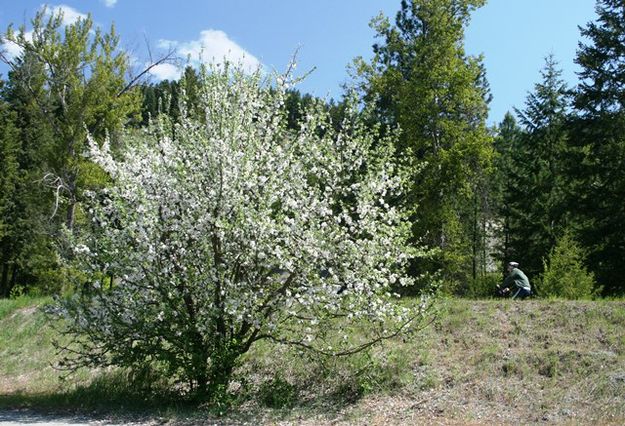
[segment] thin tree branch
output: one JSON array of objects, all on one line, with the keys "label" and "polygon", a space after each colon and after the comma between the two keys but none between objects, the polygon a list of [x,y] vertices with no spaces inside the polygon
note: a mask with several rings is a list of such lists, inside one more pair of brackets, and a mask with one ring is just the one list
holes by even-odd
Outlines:
[{"label": "thin tree branch", "polygon": [[159,65],[167,62],[172,61],[176,50],[170,49],[165,55],[156,61],[152,63],[131,80],[117,95],[118,98],[127,92],[146,74],[150,72],[150,70]]}]

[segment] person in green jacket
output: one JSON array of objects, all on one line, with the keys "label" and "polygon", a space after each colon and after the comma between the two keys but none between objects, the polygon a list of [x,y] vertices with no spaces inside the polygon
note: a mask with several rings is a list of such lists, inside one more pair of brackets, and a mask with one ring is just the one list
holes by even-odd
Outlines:
[{"label": "person in green jacket", "polygon": [[505,295],[512,294],[512,299],[520,298],[521,299],[525,298],[531,295],[531,288],[528,277],[518,268],[519,264],[512,261],[507,264],[508,275],[505,279],[501,288],[501,294]]}]

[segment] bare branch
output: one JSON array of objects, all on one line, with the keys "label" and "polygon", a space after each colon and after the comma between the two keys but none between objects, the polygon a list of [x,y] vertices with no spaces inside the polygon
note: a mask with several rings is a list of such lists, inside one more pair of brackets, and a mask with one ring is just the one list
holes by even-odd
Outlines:
[{"label": "bare branch", "polygon": [[289,84],[294,85],[304,80],[312,73],[316,70],[316,67],[313,67],[302,75],[300,77],[294,78],[292,76],[297,64],[297,57],[302,46],[300,44],[295,50],[292,55],[290,59],[286,70],[283,74],[285,81],[289,80]]},{"label": "bare branch", "polygon": [[175,56],[175,50],[170,48],[167,53],[159,59],[157,61],[153,62],[136,76],[117,94],[117,98],[121,96],[132,88],[142,77],[148,73],[155,67],[161,64],[166,63],[172,62],[176,59]]},{"label": "bare branch", "polygon": [[69,191],[69,187],[65,183],[61,177],[56,175],[52,173],[46,173],[41,180],[37,181],[53,189],[55,194],[55,203],[53,211],[50,219],[54,218],[58,210],[60,202],[60,194],[62,190]]},{"label": "bare branch", "polygon": [[[352,355],[363,351],[385,340],[388,340],[396,337],[403,333],[405,329],[417,319],[418,315],[410,318],[403,323],[391,333],[382,334],[362,344],[340,352],[331,352],[319,349],[304,342],[280,338],[267,334],[261,335],[256,337],[256,340],[267,339],[282,344],[300,347],[320,355],[334,357],[340,357]],[[417,330],[421,330],[430,325],[435,320],[434,316]]]}]

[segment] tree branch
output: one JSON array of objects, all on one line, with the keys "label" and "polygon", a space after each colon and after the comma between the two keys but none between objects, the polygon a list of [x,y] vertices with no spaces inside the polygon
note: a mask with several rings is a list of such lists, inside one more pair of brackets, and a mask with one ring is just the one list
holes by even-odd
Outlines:
[{"label": "tree branch", "polygon": [[159,65],[173,60],[175,52],[176,50],[170,49],[164,56],[157,60],[158,61],[153,62],[130,81],[117,95],[118,98],[130,90],[145,74],[149,73],[150,70]]}]

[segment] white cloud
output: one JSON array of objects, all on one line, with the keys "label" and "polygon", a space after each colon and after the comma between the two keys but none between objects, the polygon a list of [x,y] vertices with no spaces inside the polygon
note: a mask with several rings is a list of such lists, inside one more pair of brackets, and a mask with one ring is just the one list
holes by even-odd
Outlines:
[{"label": "white cloud", "polygon": [[[65,5],[61,5],[53,6],[47,5],[47,14],[50,15],[54,14],[55,15],[62,11],[63,15],[63,25],[67,26],[74,23],[80,19],[86,19],[87,15],[78,11],[70,6]],[[45,4],[42,7],[46,6]]]},{"label": "white cloud", "polygon": [[113,8],[116,4],[118,0],[101,0],[104,4],[105,6],[109,8]]},{"label": "white cloud", "polygon": [[[45,12],[47,16],[57,15],[60,11],[63,14],[62,23],[65,26],[72,24],[81,19],[86,19],[87,15],[78,11],[70,6],[64,5],[51,6],[53,5],[42,4],[41,9],[46,8]],[[0,46],[0,47],[9,59],[11,60],[21,55],[23,49],[13,42],[7,41]],[[27,41],[32,41],[33,31],[30,31],[25,32],[25,37]]]},{"label": "white cloud", "polygon": [[190,59],[194,63],[202,62],[208,64],[222,65],[225,60],[233,63],[240,64],[246,72],[252,72],[261,66],[260,61],[235,42],[231,40],[225,32],[218,30],[209,29],[201,32],[199,39],[186,42],[181,42],[166,40],[160,40],[157,45],[162,48],[175,48],[179,54]]},{"label": "white cloud", "polygon": [[2,51],[10,61],[17,57],[21,55],[23,49],[19,46],[11,41],[6,41],[8,42],[3,43],[1,47]]},{"label": "white cloud", "polygon": [[[150,69],[149,73],[159,80],[176,80],[180,78],[181,74],[181,70],[173,64],[166,63],[162,63],[157,65]],[[147,63],[146,67],[150,65]]]},{"label": "white cloud", "polygon": [[[9,60],[12,60],[21,55],[23,50],[21,46],[18,45],[11,41],[5,41],[0,47]],[[33,31],[28,31],[24,34],[26,41],[32,41]]]}]

